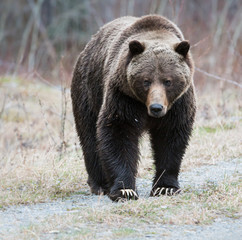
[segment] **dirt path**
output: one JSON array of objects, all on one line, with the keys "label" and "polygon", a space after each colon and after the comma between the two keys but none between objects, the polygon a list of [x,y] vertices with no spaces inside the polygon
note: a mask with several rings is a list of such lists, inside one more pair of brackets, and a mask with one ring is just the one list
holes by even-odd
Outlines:
[{"label": "dirt path", "polygon": [[[113,203],[105,196],[100,197],[87,195],[76,195],[66,199],[47,203],[42,203],[33,205],[13,206],[6,208],[0,210],[0,239],[13,239],[17,236],[16,234],[31,225],[38,225],[45,221],[46,218],[50,218],[55,215],[61,215],[77,211],[77,213],[81,209],[85,210],[86,207],[99,208],[108,208],[117,203]],[[149,235],[145,229],[147,228],[146,224],[132,226],[141,234],[137,239],[163,239],[183,239],[187,240],[192,239],[242,239],[242,232],[241,228],[242,224],[242,219],[235,220],[227,218],[218,218],[213,224],[204,226],[188,225],[161,225],[149,226]],[[218,165],[204,166],[197,168],[190,172],[181,173],[180,178],[181,187],[194,186],[197,190],[206,182],[216,183],[223,180],[228,176],[235,174],[242,174],[242,168],[241,159],[234,159],[233,161],[227,162],[220,162]],[[151,181],[144,179],[137,179],[137,184],[139,192],[141,198],[147,198],[151,188]],[[62,236],[57,233],[51,233],[46,235],[43,239],[62,239]],[[108,239],[108,230],[102,228],[99,230],[100,239]],[[121,238],[124,239],[134,239],[133,237]]]}]

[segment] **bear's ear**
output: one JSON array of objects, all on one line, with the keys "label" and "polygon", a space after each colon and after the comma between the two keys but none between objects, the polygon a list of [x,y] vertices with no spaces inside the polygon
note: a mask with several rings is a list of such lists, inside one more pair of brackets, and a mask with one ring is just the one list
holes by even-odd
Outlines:
[{"label": "bear's ear", "polygon": [[190,43],[187,41],[183,41],[179,43],[175,46],[175,51],[180,54],[184,56],[185,58],[190,48]]},{"label": "bear's ear", "polygon": [[141,53],[143,52],[145,48],[144,44],[143,44],[137,40],[133,40],[129,42],[129,49],[132,55],[142,54]]}]

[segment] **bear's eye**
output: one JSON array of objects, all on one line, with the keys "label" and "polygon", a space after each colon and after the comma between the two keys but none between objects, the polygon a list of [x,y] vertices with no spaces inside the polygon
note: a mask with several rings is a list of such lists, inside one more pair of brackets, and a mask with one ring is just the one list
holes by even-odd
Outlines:
[{"label": "bear's eye", "polygon": [[144,80],[144,87],[150,87],[151,83],[152,82],[148,80]]},{"label": "bear's eye", "polygon": [[164,83],[164,85],[168,87],[171,86],[171,81],[169,80],[165,80]]}]

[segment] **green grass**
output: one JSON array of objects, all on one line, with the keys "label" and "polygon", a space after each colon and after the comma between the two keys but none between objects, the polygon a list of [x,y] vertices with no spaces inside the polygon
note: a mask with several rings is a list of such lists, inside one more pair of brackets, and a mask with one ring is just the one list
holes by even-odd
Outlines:
[{"label": "green grass", "polygon": [[119,238],[123,239],[121,238],[132,236],[132,237],[137,236],[139,236],[139,232],[136,230],[132,228],[126,227],[122,227],[118,229],[115,229],[112,231],[114,239],[115,238]]},{"label": "green grass", "polygon": [[[196,127],[198,128],[194,130],[197,131],[202,135],[209,133],[215,133],[219,131],[223,131],[230,130],[236,128],[236,124],[234,123],[223,123],[225,124],[221,124],[214,127],[210,126],[204,126]],[[240,121],[241,123],[241,120]]]}]

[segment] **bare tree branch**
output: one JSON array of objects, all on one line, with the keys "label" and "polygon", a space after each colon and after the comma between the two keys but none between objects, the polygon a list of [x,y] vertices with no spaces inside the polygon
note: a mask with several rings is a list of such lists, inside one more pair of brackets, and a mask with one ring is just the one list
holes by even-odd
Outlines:
[{"label": "bare tree branch", "polygon": [[197,71],[204,74],[205,75],[211,77],[211,78],[226,82],[233,84],[241,88],[242,88],[242,84],[240,84],[232,80],[226,79],[221,77],[207,72],[201,69],[196,67],[195,70],[196,68],[196,72]]}]

